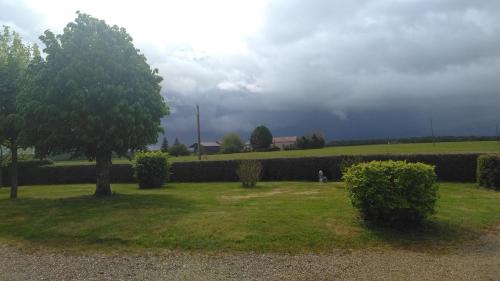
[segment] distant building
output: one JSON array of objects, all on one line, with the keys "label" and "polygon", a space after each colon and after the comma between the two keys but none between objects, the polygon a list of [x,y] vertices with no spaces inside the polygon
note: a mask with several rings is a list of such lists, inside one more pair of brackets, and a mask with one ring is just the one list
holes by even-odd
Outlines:
[{"label": "distant building", "polygon": [[[202,154],[215,154],[220,152],[220,141],[215,141],[217,142],[201,142],[201,143],[202,151],[201,149]],[[190,149],[191,147],[196,154],[198,150],[198,143],[191,144]]]},{"label": "distant building", "polygon": [[292,136],[288,137],[274,137],[273,139],[272,146],[280,148],[280,150],[291,149],[295,149],[296,147],[296,143],[297,137],[295,136]]},{"label": "distant building", "polygon": [[243,149],[243,151],[252,151],[252,147],[250,141],[246,141],[244,144]]}]

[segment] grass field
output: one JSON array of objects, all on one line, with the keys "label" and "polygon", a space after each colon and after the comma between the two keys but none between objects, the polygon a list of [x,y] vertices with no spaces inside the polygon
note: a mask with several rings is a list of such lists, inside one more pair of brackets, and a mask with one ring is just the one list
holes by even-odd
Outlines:
[{"label": "grass field", "polygon": [[117,195],[107,199],[98,199],[87,196],[94,191],[95,185],[72,185],[20,187],[18,201],[8,200],[8,188],[0,188],[0,242],[38,246],[61,247],[78,250],[86,249],[104,251],[115,250],[136,251],[164,249],[176,249],[210,251],[302,252],[326,252],[335,249],[378,247],[401,247],[419,250],[442,250],[455,246],[461,241],[475,237],[500,223],[500,193],[478,188],[473,184],[441,183],[437,214],[422,228],[399,231],[365,226],[350,204],[342,183],[325,184],[302,182],[266,182],[253,189],[243,189],[236,183],[172,184],[160,189],[140,190],[133,184],[114,184],[113,189]]},{"label": "grass field", "polygon": [[[314,157],[338,155],[375,154],[414,154],[437,153],[468,153],[477,152],[481,153],[500,152],[500,145],[493,141],[477,141],[473,142],[446,142],[433,144],[431,143],[405,144],[364,145],[360,146],[327,147],[322,149],[298,150],[267,152],[238,153],[236,154],[221,154],[204,156],[203,160],[219,160],[242,159],[255,159],[278,158],[301,157]],[[92,162],[84,161],[58,161],[55,165],[69,165],[92,164]],[[198,159],[194,156],[186,156],[182,157],[170,157],[172,162],[194,161]],[[112,163],[131,163],[126,159],[115,159]]]}]

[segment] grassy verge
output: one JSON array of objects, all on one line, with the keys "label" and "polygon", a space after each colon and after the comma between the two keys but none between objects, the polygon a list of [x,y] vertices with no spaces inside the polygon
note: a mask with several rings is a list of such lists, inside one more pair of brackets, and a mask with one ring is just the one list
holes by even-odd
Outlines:
[{"label": "grassy verge", "polygon": [[[481,153],[500,152],[500,145],[493,141],[473,141],[469,142],[447,142],[432,144],[433,143],[399,144],[371,145],[332,147],[320,149],[300,150],[265,152],[238,153],[234,154],[220,154],[204,156],[203,160],[221,160],[244,159],[288,158],[293,157],[315,157],[339,155],[385,154],[415,154],[438,153]],[[91,162],[79,160],[77,161],[62,161],[56,162],[56,165],[70,165],[95,164]],[[171,162],[177,162],[194,161],[198,159],[194,156],[185,156],[183,157],[170,157]],[[131,163],[126,159],[115,159],[112,163]]]},{"label": "grassy verge", "polygon": [[253,189],[243,189],[236,183],[173,184],[160,189],[150,190],[138,190],[135,184],[115,184],[112,189],[118,194],[110,199],[96,199],[88,196],[94,189],[94,185],[73,185],[20,187],[19,201],[8,200],[8,188],[0,189],[0,241],[41,246],[60,247],[74,249],[142,251],[146,249],[172,249],[214,251],[301,252],[326,252],[335,249],[344,249],[374,247],[407,247],[418,250],[444,249],[455,246],[461,241],[476,237],[487,229],[500,224],[500,193],[476,188],[474,184],[441,183],[438,212],[423,228],[401,231],[370,227],[363,224],[350,204],[342,183],[321,184],[305,182],[270,182],[261,184]]}]

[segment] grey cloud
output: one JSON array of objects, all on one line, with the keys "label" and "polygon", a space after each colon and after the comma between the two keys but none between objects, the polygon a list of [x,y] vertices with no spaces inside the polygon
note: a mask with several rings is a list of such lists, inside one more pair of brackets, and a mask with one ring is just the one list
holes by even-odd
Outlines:
[{"label": "grey cloud", "polygon": [[[253,126],[264,123],[279,135],[298,135],[314,129],[323,129],[329,137],[346,138],[428,135],[428,120],[434,118],[441,134],[489,134],[495,123],[500,122],[500,2],[495,0],[470,1],[466,0],[419,1],[367,0],[348,1],[332,0],[302,1],[296,0],[274,0],[267,5],[264,24],[254,36],[247,38],[248,52],[236,55],[214,56],[197,53],[186,45],[153,46],[143,42],[136,42],[153,66],[158,68],[164,77],[163,94],[172,108],[172,115],[162,120],[169,138],[178,136],[186,142],[194,141],[195,129],[194,105],[199,104],[202,110],[202,135],[208,140],[219,139],[225,132],[236,131],[247,137]],[[14,22],[36,38],[40,32],[36,24],[44,20],[29,16],[34,12],[19,6],[10,13],[0,12],[0,22]],[[6,7],[4,2],[0,2],[0,9]]]},{"label": "grey cloud", "polygon": [[[238,60],[240,64],[222,61],[217,70],[234,67],[253,79],[260,92],[241,99],[234,99],[230,102],[220,93],[211,93],[211,99],[204,100],[206,108],[216,107],[221,114],[239,109],[246,113],[238,114],[255,123],[268,122],[280,128],[289,126],[287,131],[300,134],[304,124],[311,124],[310,116],[319,111],[322,119],[348,124],[353,122],[368,137],[377,137],[377,131],[366,132],[359,116],[375,114],[378,120],[385,120],[378,127],[385,127],[394,132],[404,132],[413,127],[413,134],[426,134],[427,122],[431,116],[443,122],[443,134],[489,134],[490,126],[499,121],[500,58],[500,5],[498,1],[441,1],[435,2],[417,1],[333,1],[274,1],[269,5],[264,26],[259,34],[248,41],[251,52],[247,60]],[[408,120],[404,125],[383,117],[384,112],[389,116],[396,118],[391,112],[400,112],[399,119]],[[327,135],[338,136],[333,127],[324,124]],[[412,115],[402,115],[402,107]],[[229,74],[220,72],[221,79]],[[204,95],[198,92],[192,95],[199,97]],[[227,113],[235,121],[236,115]],[[253,115],[244,110],[253,110]],[[346,136],[355,136],[346,132]],[[242,92],[249,91],[243,87]]]},{"label": "grey cloud", "polygon": [[21,34],[24,39],[34,43],[38,43],[38,36],[42,34],[46,27],[43,26],[44,18],[43,16],[23,4],[14,1],[10,1],[0,0],[0,25],[6,25],[12,27],[12,29]]}]

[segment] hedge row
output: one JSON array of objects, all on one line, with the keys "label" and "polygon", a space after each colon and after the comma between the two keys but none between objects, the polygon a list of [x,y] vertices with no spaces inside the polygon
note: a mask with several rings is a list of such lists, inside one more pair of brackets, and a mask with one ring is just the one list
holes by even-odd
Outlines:
[{"label": "hedge row", "polygon": [[[472,182],[476,180],[477,154],[431,154],[427,155],[376,155],[319,157],[301,158],[271,159],[260,160],[263,166],[263,181],[317,181],[318,171],[322,170],[329,180],[337,181],[341,179],[341,165],[353,158],[363,161],[382,160],[405,160],[409,162],[420,162],[436,166],[436,173],[440,181]],[[223,161],[181,162],[171,164],[171,182],[204,182],[227,181],[238,181],[236,170],[238,166],[238,160]],[[50,166],[19,169],[19,181],[20,185],[41,184],[86,183],[95,182],[96,175],[95,166],[91,165],[81,165],[77,166]],[[114,164],[111,172],[112,182],[134,182],[133,171],[131,164]],[[6,186],[9,181],[9,170],[4,168],[3,179]]]},{"label": "hedge row", "polygon": [[[76,165],[74,166],[53,166],[31,167],[20,167],[18,181],[20,185],[51,184],[91,183],[96,183],[96,170],[95,165]],[[135,182],[134,181],[132,165],[128,164],[113,164],[111,171],[111,181],[117,183]],[[7,187],[10,183],[10,169],[3,167],[3,185]]]},{"label": "hedge row", "polygon": [[[432,155],[379,155],[345,156],[318,157],[302,158],[270,159],[260,160],[263,166],[263,175],[262,180],[267,181],[294,181],[298,180],[315,181],[318,179],[318,171],[322,170],[329,180],[337,181],[341,180],[341,168],[342,164],[348,161],[354,159],[364,162],[376,160],[405,160],[409,162],[420,162],[436,166],[436,173],[440,181],[472,182],[476,180],[476,161],[479,154],[452,154]],[[238,181],[236,171],[239,161],[231,160],[229,161],[212,161],[192,162],[174,163],[172,166],[172,174],[171,179],[175,182],[199,182],[222,181]]]}]

